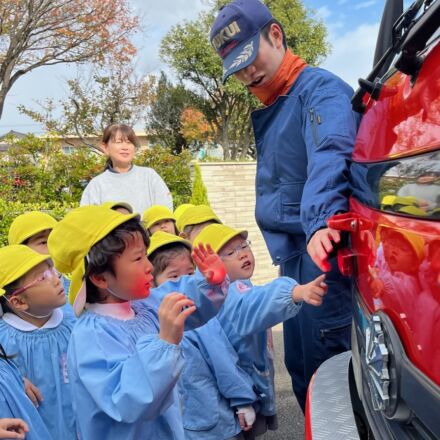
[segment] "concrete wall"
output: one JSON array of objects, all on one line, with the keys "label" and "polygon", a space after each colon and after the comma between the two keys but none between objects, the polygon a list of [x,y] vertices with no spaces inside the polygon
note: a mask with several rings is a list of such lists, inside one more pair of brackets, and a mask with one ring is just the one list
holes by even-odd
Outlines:
[{"label": "concrete wall", "polygon": [[254,284],[263,284],[277,277],[278,270],[273,265],[263,239],[254,218],[255,202],[255,184],[256,162],[227,162],[211,163],[199,163],[203,179],[208,191],[208,197],[211,206],[224,223],[234,228],[244,228],[248,230],[256,263],[256,267],[253,278]]}]

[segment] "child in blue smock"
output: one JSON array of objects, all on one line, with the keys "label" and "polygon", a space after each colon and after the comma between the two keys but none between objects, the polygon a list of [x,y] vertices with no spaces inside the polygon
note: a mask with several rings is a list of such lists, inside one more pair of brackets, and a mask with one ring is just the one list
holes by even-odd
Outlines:
[{"label": "child in blue smock", "polygon": [[202,230],[196,238],[193,244],[204,243],[210,244],[213,250],[219,254],[225,265],[231,283],[229,289],[227,298],[217,317],[230,342],[238,354],[240,366],[251,376],[260,398],[256,406],[257,417],[252,429],[244,434],[245,439],[252,439],[264,433],[269,429],[273,430],[277,428],[274,381],[273,351],[271,327],[296,315],[300,310],[302,300],[319,307],[328,287],[324,283],[324,275],[305,285],[300,285],[293,279],[286,277],[279,278],[263,286],[253,286],[250,280],[255,266],[255,260],[247,238],[248,234],[246,230],[236,230],[223,224],[211,224]]},{"label": "child in blue smock", "polygon": [[31,382],[27,392],[37,406],[38,411],[52,439],[76,439],[76,434],[67,367],[67,349],[70,335],[74,322],[73,314],[64,316],[61,307],[66,303],[66,296],[58,274],[53,268],[48,255],[38,254],[25,245],[12,245],[0,248],[0,286],[2,290],[0,300],[4,314],[0,322],[0,342],[8,354],[16,355],[9,361],[17,366],[22,377]]},{"label": "child in blue smock", "polygon": [[0,344],[0,414],[2,418],[0,421],[0,438],[16,438],[32,440],[47,439],[51,438],[41,418],[36,409],[30,400],[25,394],[23,381],[16,367],[11,361],[11,356],[7,356],[2,346]]},{"label": "child in blue smock", "polygon": [[[163,296],[157,311],[148,305],[144,299],[149,295],[152,267],[145,254],[149,241],[137,215],[127,215],[99,206],[84,206],[70,212],[56,225],[49,238],[49,248],[57,269],[73,272],[70,293],[75,313],[80,314],[69,344],[68,363],[70,368],[73,400],[80,438],[84,440],[105,439],[184,439],[176,386],[184,362],[180,343],[185,322],[196,310],[195,303],[184,294],[204,287],[215,299],[219,295],[225,297],[221,288],[207,284],[204,275],[214,284],[223,282],[225,276],[224,267],[218,256],[201,248],[195,259],[204,274],[179,284],[174,283],[175,290]],[[83,282],[78,285],[76,278],[83,277]],[[214,279],[222,270],[221,277]]]},{"label": "child in blue smock", "polygon": [[[186,331],[181,343],[186,361],[179,382],[179,388],[183,411],[183,424],[185,431],[185,439],[190,440],[214,439],[225,440],[242,438],[241,431],[250,429],[255,418],[255,412],[252,405],[257,399],[250,376],[238,366],[238,357],[227,337],[218,320],[214,317],[206,324],[192,331]],[[161,231],[153,233],[147,254],[153,265],[153,274],[156,287],[170,280],[177,280],[185,276],[194,274],[194,264],[191,257],[191,244],[180,237]]]}]

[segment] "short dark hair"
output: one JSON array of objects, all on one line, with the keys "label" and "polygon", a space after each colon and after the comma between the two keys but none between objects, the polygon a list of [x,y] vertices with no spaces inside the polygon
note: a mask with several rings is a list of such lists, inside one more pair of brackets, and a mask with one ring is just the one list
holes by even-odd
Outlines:
[{"label": "short dark hair", "polygon": [[110,232],[110,233],[91,248],[85,260],[85,274],[87,293],[87,303],[96,303],[101,299],[100,294],[97,288],[90,280],[90,275],[99,275],[107,271],[115,276],[114,265],[115,256],[122,254],[129,244],[134,238],[136,232],[140,233],[147,249],[149,245],[149,239],[145,230],[140,222],[136,217],[123,223]]},{"label": "short dark hair", "polygon": [[269,37],[270,29],[272,24],[275,24],[279,26],[282,32],[283,40],[283,45],[286,50],[287,48],[287,42],[285,32],[283,27],[281,23],[277,20],[273,18],[273,19],[268,22],[261,31],[261,34],[264,39],[270,43],[268,44],[272,44]]},{"label": "short dark hair", "polygon": [[161,247],[153,252],[149,257],[149,259],[153,266],[153,271],[152,273],[155,281],[157,276],[161,274],[167,267],[172,259],[187,252],[190,256],[190,251],[187,246],[181,243],[176,242],[174,243],[170,243]]}]

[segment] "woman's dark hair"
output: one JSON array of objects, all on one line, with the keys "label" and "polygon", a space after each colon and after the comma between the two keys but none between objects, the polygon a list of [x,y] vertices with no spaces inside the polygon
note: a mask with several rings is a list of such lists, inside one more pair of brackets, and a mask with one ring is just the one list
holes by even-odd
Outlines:
[{"label": "woman's dark hair", "polygon": [[[107,145],[110,140],[115,140],[118,133],[120,133],[122,138],[127,140],[133,144],[136,148],[139,148],[139,142],[137,138],[133,129],[129,126],[125,124],[111,124],[105,128],[103,133],[102,140],[103,143]],[[109,156],[106,161],[105,168],[106,170],[113,165]]]},{"label": "woman's dark hair", "polygon": [[109,272],[115,275],[114,266],[114,262],[115,256],[122,254],[127,247],[134,239],[136,232],[140,233],[146,248],[149,244],[149,239],[144,228],[137,218],[133,218],[123,223],[110,232],[110,233],[91,248],[85,261],[85,274],[87,294],[87,303],[95,303],[101,301],[101,296],[99,290],[90,280],[90,275],[99,275],[105,272]]},{"label": "woman's dark hair", "polygon": [[277,24],[280,28],[282,32],[283,40],[283,45],[286,50],[287,48],[287,42],[285,32],[283,27],[279,21],[273,18],[273,19],[268,22],[261,31],[261,34],[266,41],[271,45],[272,45],[272,41],[271,43],[269,36],[270,30],[272,24]]}]

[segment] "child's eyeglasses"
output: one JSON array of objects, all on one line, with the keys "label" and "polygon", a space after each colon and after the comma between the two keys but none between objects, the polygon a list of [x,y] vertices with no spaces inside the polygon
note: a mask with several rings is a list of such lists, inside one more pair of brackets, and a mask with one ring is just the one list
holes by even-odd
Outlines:
[{"label": "child's eyeglasses", "polygon": [[51,281],[56,277],[60,279],[62,275],[53,267],[50,267],[50,268],[46,270],[36,279],[30,283],[24,286],[17,289],[7,296],[10,297],[22,293],[31,287],[39,283],[46,281]]},{"label": "child's eyeglasses", "polygon": [[238,257],[240,252],[250,248],[251,244],[251,240],[246,240],[241,244],[233,249],[228,250],[226,253],[223,253],[219,256],[223,259],[229,259],[233,258],[237,256]]}]

